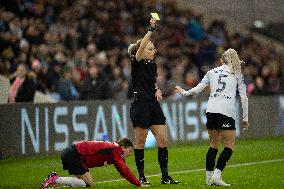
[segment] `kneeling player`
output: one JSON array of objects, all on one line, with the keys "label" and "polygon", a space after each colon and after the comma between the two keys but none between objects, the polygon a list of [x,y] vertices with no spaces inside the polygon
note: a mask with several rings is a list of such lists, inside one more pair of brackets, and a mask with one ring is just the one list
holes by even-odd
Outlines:
[{"label": "kneeling player", "polygon": [[92,187],[94,184],[92,176],[90,172],[89,173],[89,168],[100,167],[104,165],[113,164],[121,175],[127,180],[131,183],[137,186],[141,186],[139,181],[132,173],[125,163],[125,159],[132,153],[133,145],[131,141],[125,138],[124,138],[116,142],[90,141],[83,141],[73,144],[65,149],[62,153],[61,158],[64,170],[68,170],[69,174],[76,177],[62,177],[58,176],[55,172],[51,172],[42,184],[41,187],[42,189],[47,188],[58,185],[61,185],[75,187]]}]

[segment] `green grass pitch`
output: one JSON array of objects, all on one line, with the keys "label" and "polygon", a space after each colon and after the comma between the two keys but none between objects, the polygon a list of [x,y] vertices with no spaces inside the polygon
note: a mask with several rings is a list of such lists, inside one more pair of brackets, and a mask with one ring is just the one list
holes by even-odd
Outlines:
[{"label": "green grass pitch", "polygon": [[[231,188],[270,188],[284,188],[284,137],[277,137],[261,139],[238,140],[235,151],[227,167],[223,173],[223,180],[231,184]],[[187,188],[221,188],[216,186],[205,186],[205,157],[208,147],[207,143],[201,144],[179,145],[169,146],[169,171],[171,176],[175,179],[181,181],[181,184],[173,186],[160,185],[160,173],[157,158],[157,150],[145,150],[145,172],[151,185],[149,188],[175,188],[180,189]],[[0,160],[0,188],[6,189],[11,188],[15,189],[19,188],[39,188],[40,184],[50,171],[55,171],[62,176],[68,176],[67,172],[63,171],[61,165],[60,156],[55,156],[51,157],[38,157],[19,159],[14,159]],[[113,165],[104,167],[91,169],[96,184],[94,188],[134,188],[136,187],[123,180],[115,169]],[[134,159],[133,155],[127,159],[127,163],[136,175]]]}]

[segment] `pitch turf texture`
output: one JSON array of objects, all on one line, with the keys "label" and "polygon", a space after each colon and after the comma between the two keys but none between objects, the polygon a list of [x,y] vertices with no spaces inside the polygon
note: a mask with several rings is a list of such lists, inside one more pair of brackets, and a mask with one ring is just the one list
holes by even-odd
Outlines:
[{"label": "pitch turf texture", "polygon": [[[267,189],[276,188],[284,188],[284,137],[278,137],[274,138],[270,138],[250,140],[238,140],[235,151],[227,167],[223,173],[223,180],[231,184],[231,188],[263,188]],[[181,184],[173,186],[165,185],[160,185],[160,175],[159,166],[157,160],[157,150],[145,150],[145,171],[152,188],[208,188],[219,188],[216,186],[205,186],[205,173],[204,169],[205,163],[205,155],[209,145],[205,143],[203,144],[179,145],[169,147],[169,167],[170,175],[175,179],[181,181]],[[39,188],[41,182],[50,171],[55,171],[62,176],[68,176],[67,172],[63,171],[61,165],[59,156],[54,157],[50,157],[0,160],[0,188]],[[91,171],[96,182],[95,188],[135,188],[135,186],[129,184],[127,181],[123,180],[115,169],[113,165],[92,169]],[[127,159],[127,163],[136,174],[134,159],[133,154],[131,158]]]}]

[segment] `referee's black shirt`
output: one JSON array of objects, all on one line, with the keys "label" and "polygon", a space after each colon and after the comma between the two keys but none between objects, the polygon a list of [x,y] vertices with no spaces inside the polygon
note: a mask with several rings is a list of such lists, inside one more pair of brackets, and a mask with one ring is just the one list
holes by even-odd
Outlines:
[{"label": "referee's black shirt", "polygon": [[155,94],[156,90],[155,88],[155,84],[157,80],[157,67],[154,61],[152,60],[146,59],[142,59],[138,62],[135,57],[134,55],[130,55],[131,59],[131,68],[132,84],[134,92],[138,92],[137,100],[140,101],[150,101],[156,101]]}]

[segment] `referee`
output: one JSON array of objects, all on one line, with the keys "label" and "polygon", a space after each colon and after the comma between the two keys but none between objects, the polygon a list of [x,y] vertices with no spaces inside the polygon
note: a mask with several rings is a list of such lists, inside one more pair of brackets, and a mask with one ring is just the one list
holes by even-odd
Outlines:
[{"label": "referee", "polygon": [[131,104],[130,113],[131,120],[133,124],[135,135],[135,143],[134,150],[136,165],[139,175],[139,180],[142,185],[147,185],[151,184],[147,180],[144,174],[144,147],[149,128],[155,137],[158,147],[158,159],[162,175],[161,184],[176,184],[181,183],[172,179],[168,174],[168,160],[167,137],[167,133],[166,120],[159,103],[162,99],[162,92],[157,86],[156,82],[157,74],[157,68],[154,59],[157,51],[150,39],[156,27],[156,20],[151,17],[149,29],[145,36],[134,44],[130,44],[128,50],[131,60],[131,66],[132,84],[134,91],[134,102]]}]

